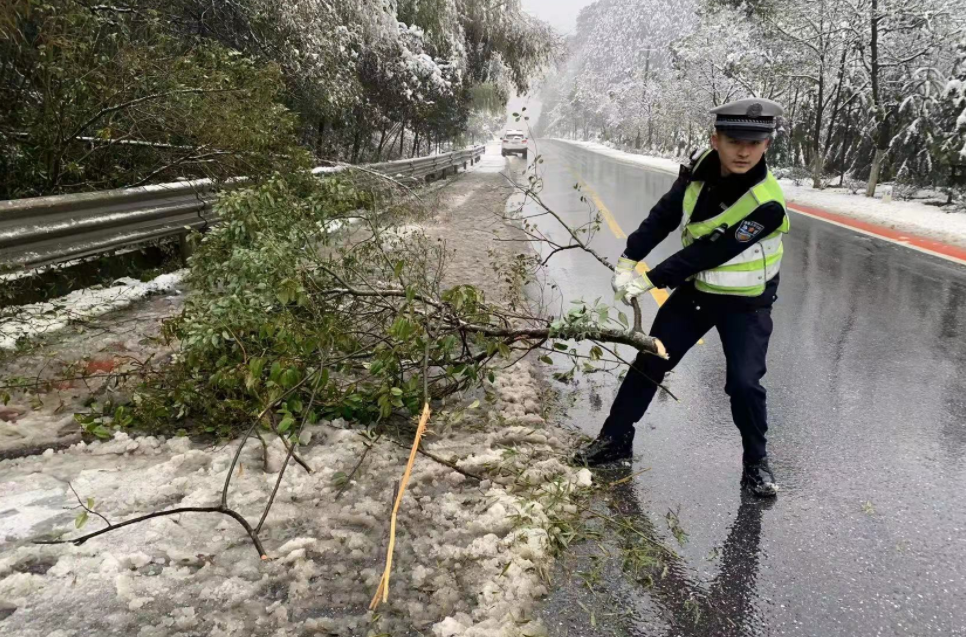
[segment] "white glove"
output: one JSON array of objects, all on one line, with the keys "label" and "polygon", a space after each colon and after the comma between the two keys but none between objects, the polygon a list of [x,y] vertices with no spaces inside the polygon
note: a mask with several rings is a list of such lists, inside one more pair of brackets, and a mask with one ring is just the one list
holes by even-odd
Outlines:
[{"label": "white glove", "polygon": [[615,299],[621,299],[625,305],[630,305],[632,299],[654,288],[653,285],[645,274],[639,273],[636,269],[638,262],[624,257],[620,257],[612,279],[612,288],[615,293]]}]

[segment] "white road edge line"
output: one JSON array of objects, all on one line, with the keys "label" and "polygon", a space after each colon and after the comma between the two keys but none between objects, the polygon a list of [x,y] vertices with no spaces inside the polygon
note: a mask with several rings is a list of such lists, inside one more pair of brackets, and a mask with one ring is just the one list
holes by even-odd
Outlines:
[{"label": "white road edge line", "polygon": [[955,263],[966,266],[966,261],[953,256],[941,253],[903,241],[884,236],[879,234],[812,214],[793,207],[794,203],[787,207],[791,211],[826,223],[840,227],[881,240],[914,250]]}]

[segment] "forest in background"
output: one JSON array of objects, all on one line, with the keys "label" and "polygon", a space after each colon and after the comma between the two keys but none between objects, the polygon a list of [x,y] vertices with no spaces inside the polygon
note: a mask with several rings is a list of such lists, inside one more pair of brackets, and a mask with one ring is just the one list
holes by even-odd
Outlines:
[{"label": "forest in background", "polygon": [[568,38],[567,53],[545,84],[539,134],[577,139],[596,139],[641,152],[681,156],[705,142],[710,125],[709,109],[734,99],[753,96],[776,100],[786,107],[782,129],[771,152],[774,164],[818,187],[845,183],[872,196],[880,181],[895,181],[897,196],[926,186],[943,190],[948,201],[964,197],[966,183],[966,2],[960,0],[785,0],[599,0],[581,11],[574,34]]},{"label": "forest in background", "polygon": [[508,95],[527,90],[531,76],[551,60],[556,39],[550,28],[522,12],[519,0],[182,0],[140,0],[105,5],[86,0],[11,0],[0,6],[0,199],[97,190],[200,177],[251,176],[299,168],[321,161],[369,162],[421,155],[488,139],[501,124]]}]

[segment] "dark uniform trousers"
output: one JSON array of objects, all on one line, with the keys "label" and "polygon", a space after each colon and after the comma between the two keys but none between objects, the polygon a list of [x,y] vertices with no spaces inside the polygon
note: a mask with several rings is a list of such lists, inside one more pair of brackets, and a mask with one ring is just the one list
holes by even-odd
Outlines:
[{"label": "dark uniform trousers", "polygon": [[766,372],[766,353],[773,326],[770,307],[754,307],[733,303],[697,291],[689,282],[674,292],[657,313],[650,334],[663,342],[669,355],[668,361],[645,353],[639,354],[621,385],[608,417],[601,430],[601,435],[618,439],[633,435],[635,425],[643,416],[665,376],[702,337],[714,326],[718,331],[726,359],[726,393],[730,398],[733,419],[741,434],[746,463],[766,457],[766,433],[767,429],[766,392],[760,381]]}]

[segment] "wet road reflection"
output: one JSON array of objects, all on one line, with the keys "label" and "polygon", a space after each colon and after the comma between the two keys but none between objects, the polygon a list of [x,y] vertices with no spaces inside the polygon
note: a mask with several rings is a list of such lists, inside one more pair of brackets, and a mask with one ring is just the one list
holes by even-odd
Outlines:
[{"label": "wet road reflection", "polygon": [[[647,577],[647,590],[658,602],[663,611],[668,625],[664,633],[669,637],[730,637],[757,633],[764,622],[757,605],[756,584],[760,562],[760,547],[764,512],[773,507],[774,502],[742,495],[736,516],[720,549],[720,566],[717,574],[708,582],[693,581],[687,565],[673,560],[664,567],[660,567]],[[614,486],[610,506],[614,514],[628,520],[636,520],[641,528],[656,538],[661,537],[649,517],[652,513],[642,507],[630,482]],[[630,467],[608,472],[607,480],[616,481],[633,474]]]}]

